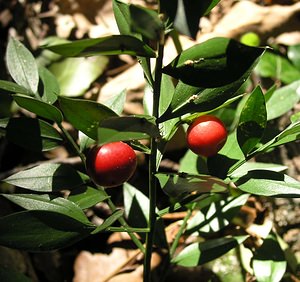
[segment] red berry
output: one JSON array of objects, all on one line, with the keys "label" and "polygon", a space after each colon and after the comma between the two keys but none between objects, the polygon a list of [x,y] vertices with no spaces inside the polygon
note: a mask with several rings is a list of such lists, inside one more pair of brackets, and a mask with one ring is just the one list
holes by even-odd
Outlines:
[{"label": "red berry", "polygon": [[95,183],[101,186],[107,187],[111,187],[120,185],[127,181],[133,174],[136,169],[137,164],[137,160],[136,155],[134,151],[130,146],[123,142],[119,141],[106,144],[102,146],[94,146],[90,151],[87,156],[86,164],[88,173]]},{"label": "red berry", "polygon": [[187,144],[190,150],[197,154],[202,156],[209,157],[217,154],[217,153],[224,145],[227,139],[227,132],[225,127],[221,120],[214,116],[210,115],[205,115],[199,117],[192,122],[188,128],[187,133]]}]

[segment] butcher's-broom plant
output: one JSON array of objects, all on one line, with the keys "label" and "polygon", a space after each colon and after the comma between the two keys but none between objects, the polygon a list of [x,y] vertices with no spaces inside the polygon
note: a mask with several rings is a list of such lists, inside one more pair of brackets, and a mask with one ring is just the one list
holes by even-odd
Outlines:
[{"label": "butcher's-broom plant", "polygon": [[[295,115],[289,126],[282,131],[270,134],[266,129],[273,118],[269,113],[273,107],[282,107],[281,115],[290,110],[276,96],[279,90],[272,89],[265,94],[259,85],[252,85],[252,92],[247,94],[244,85],[251,82],[249,77],[266,48],[250,47],[232,39],[224,38],[213,38],[185,50],[180,46],[179,33],[195,38],[198,31],[199,19],[208,13],[220,1],[158,1],[154,8],[148,8],[113,0],[114,13],[120,34],[99,38],[64,42],[41,47],[65,57],[110,56],[128,54],[136,57],[144,74],[146,84],[143,115],[122,116],[125,92],[118,94],[107,105],[81,98],[71,98],[60,92],[59,84],[53,74],[38,64],[30,52],[16,39],[10,37],[6,54],[7,68],[14,82],[0,80],[0,88],[9,92],[18,106],[32,113],[35,117],[24,115],[1,119],[1,127],[7,140],[31,151],[48,151],[62,145],[68,146],[82,160],[82,167],[80,171],[71,165],[46,162],[26,170],[20,171],[2,180],[21,189],[22,193],[2,193],[3,197],[20,206],[22,210],[0,218],[0,245],[33,252],[48,251],[65,247],[99,232],[116,231],[127,232],[137,247],[144,255],[144,281],[151,281],[151,269],[150,265],[153,248],[165,251],[168,263],[189,267],[201,265],[220,257],[232,249],[239,247],[242,258],[245,248],[253,255],[251,264],[244,264],[245,269],[255,275],[258,281],[279,281],[285,273],[287,264],[283,250],[283,243],[273,227],[258,249],[251,248],[247,241],[250,235],[245,230],[238,232],[234,228],[231,235],[223,236],[221,231],[230,225],[251,194],[266,197],[300,197],[300,183],[284,173],[285,167],[268,163],[248,162],[259,155],[270,152],[279,146],[299,139],[300,122]],[[201,116],[209,116],[206,129],[193,132],[192,141],[201,140],[199,146],[205,143],[206,148],[192,151],[212,150],[198,155],[188,150],[181,161],[179,172],[161,172],[160,167],[167,146],[179,127],[185,128]],[[144,194],[133,186],[130,178],[136,166],[135,158],[128,146],[147,155],[149,175],[148,193]],[[171,242],[166,240],[163,216],[178,210],[186,211],[176,235]],[[106,202],[113,213],[98,226],[90,221],[84,211],[101,202]],[[123,183],[124,210],[117,209],[105,186],[114,186],[114,176]],[[164,66],[164,50],[167,40],[173,40],[179,55]],[[169,204],[158,209],[157,192],[160,188],[169,199]],[[79,132],[80,139],[74,139],[65,127],[65,120]],[[218,126],[227,126],[221,137],[215,136],[213,121],[218,120]],[[93,144],[99,148],[94,152],[86,171],[86,153]],[[177,252],[180,240],[193,234],[199,236],[195,241],[181,244],[181,251]],[[128,150],[128,158],[117,152],[120,144]],[[296,92],[299,87],[298,80],[288,90]],[[108,151],[100,151],[101,146],[114,143]],[[139,141],[149,139],[148,146]],[[232,114],[230,118],[225,119],[225,112]],[[100,162],[105,157],[105,164]]]}]

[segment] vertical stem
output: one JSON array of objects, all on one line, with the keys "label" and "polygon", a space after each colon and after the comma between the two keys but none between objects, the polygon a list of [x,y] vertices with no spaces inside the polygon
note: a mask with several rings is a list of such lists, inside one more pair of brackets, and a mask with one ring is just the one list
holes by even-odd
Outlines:
[{"label": "vertical stem", "polygon": [[[151,261],[155,229],[156,219],[155,208],[156,210],[156,198],[157,180],[155,176],[157,169],[157,160],[158,146],[156,138],[151,138],[151,152],[149,160],[149,224],[148,226],[150,231],[146,236],[146,249],[144,261],[144,282],[151,282]],[[154,117],[158,118],[159,114],[159,105],[161,85],[162,75],[163,52],[164,48],[164,33],[158,44],[158,56],[156,61],[155,72],[155,77],[153,93],[153,110],[152,112]]]}]

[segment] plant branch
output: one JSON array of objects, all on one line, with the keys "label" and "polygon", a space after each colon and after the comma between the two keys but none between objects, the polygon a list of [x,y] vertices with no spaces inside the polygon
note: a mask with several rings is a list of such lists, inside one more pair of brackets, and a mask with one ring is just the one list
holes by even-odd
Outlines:
[{"label": "plant branch", "polygon": [[[156,207],[156,198],[157,180],[155,174],[157,171],[157,162],[158,144],[156,138],[151,138],[151,152],[149,160],[149,226],[150,232],[146,234],[146,251],[144,261],[144,282],[151,282],[151,261],[155,229],[156,219],[156,215],[155,211]],[[158,56],[156,61],[155,70],[153,96],[153,104],[152,115],[158,119],[159,113],[159,104],[161,87],[162,73],[163,56],[164,46],[164,35],[163,31],[161,37],[158,43]]]}]

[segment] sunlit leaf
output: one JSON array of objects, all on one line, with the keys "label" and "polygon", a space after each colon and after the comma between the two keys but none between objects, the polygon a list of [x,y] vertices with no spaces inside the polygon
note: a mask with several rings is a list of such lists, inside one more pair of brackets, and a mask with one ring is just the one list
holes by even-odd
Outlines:
[{"label": "sunlit leaf", "polygon": [[154,51],[147,45],[135,37],[127,35],[113,35],[105,37],[90,39],[84,39],[62,44],[43,46],[46,48],[56,53],[66,56],[74,57],[75,56],[84,56],[107,55],[115,55],[126,54],[138,56],[149,57],[155,57],[156,55]]},{"label": "sunlit leaf", "polygon": [[67,120],[77,129],[81,131],[91,138],[95,140],[97,139],[98,131],[98,127],[100,122],[110,117],[117,116],[117,114],[109,108],[102,104],[92,101],[86,100],[80,99],[82,100],[63,97],[59,97],[59,101],[61,109]]},{"label": "sunlit leaf", "polygon": [[241,113],[237,130],[237,139],[240,147],[246,156],[256,145],[262,137],[266,126],[267,118],[267,114],[265,102],[264,95],[260,87],[257,87],[251,94],[243,108]]},{"label": "sunlit leaf", "polygon": [[37,65],[33,56],[27,48],[20,42],[16,39],[10,36],[8,43],[6,53],[6,61],[9,72],[12,77],[16,83],[22,86],[27,89],[33,93],[36,93],[38,88],[39,78],[38,70]]},{"label": "sunlit leaf", "polygon": [[98,131],[98,140],[100,145],[110,142],[119,141],[134,140],[143,139],[147,139],[151,137],[159,137],[159,131],[155,123],[155,119],[150,116],[126,116],[124,117],[114,117],[103,120],[100,124]]},{"label": "sunlit leaf", "polygon": [[54,164],[49,163],[45,164],[42,164],[34,167],[14,174],[2,180],[13,185],[39,192],[45,192],[60,191],[64,189],[71,189],[79,186],[83,184],[90,179],[89,177],[75,170],[71,165],[63,164]]},{"label": "sunlit leaf", "polygon": [[200,265],[213,260],[228,252],[230,250],[234,248],[245,241],[249,236],[237,236],[235,237],[226,237],[215,239],[210,240],[200,243],[194,243],[188,246],[181,251],[176,257],[172,259],[172,263],[183,266],[188,267],[192,267]]},{"label": "sunlit leaf", "polygon": [[277,240],[275,235],[269,233],[269,236],[264,239],[262,246],[258,249],[254,255],[253,260],[253,268],[254,274],[258,282],[280,282],[282,278],[285,273],[287,265],[284,254]]},{"label": "sunlit leaf", "polygon": [[220,87],[233,82],[239,79],[245,75],[249,75],[251,71],[256,64],[258,59],[264,51],[264,49],[244,45],[232,39],[216,37],[199,44],[197,44],[190,48],[185,50],[174,59],[170,64],[163,68],[163,72],[183,81],[185,83],[194,86],[208,88]]},{"label": "sunlit leaf", "polygon": [[19,106],[38,115],[38,116],[60,123],[64,120],[62,114],[58,108],[57,108],[53,105],[47,103],[40,100],[38,100],[28,96],[20,94],[16,94],[12,96]]},{"label": "sunlit leaf", "polygon": [[194,192],[201,193],[212,193],[216,192],[223,193],[227,191],[227,184],[223,180],[213,177],[209,175],[191,175],[184,173],[177,174],[173,173],[157,173],[155,176],[157,177],[160,183],[161,187],[165,193],[172,197],[177,197],[183,194]]}]

